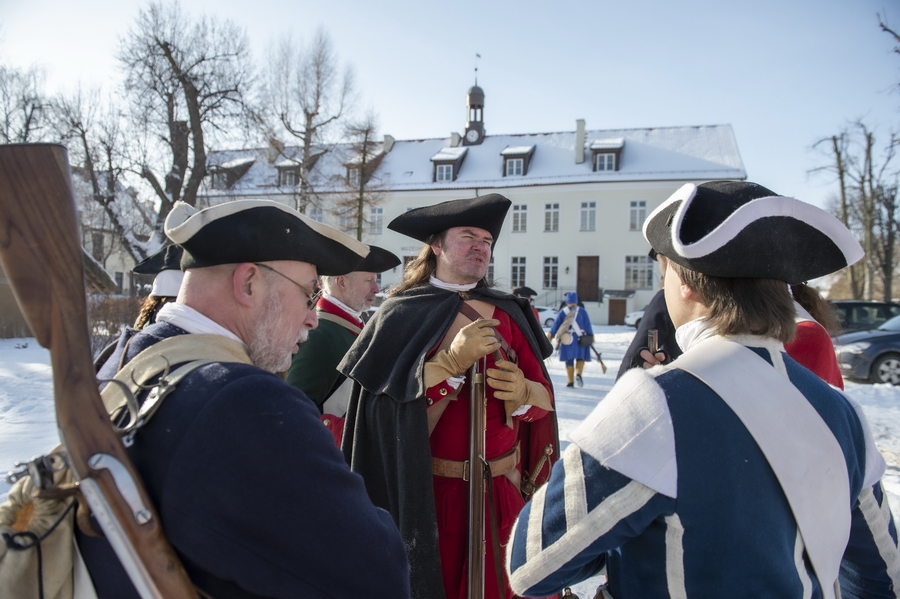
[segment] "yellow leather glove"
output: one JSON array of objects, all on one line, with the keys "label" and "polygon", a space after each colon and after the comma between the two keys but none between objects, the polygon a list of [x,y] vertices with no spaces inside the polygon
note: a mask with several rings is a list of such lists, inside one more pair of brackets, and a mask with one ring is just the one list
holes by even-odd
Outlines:
[{"label": "yellow leather glove", "polygon": [[548,340],[552,341],[554,337],[553,334],[552,334],[548,331],[546,334]]},{"label": "yellow leather glove", "polygon": [[425,365],[425,384],[426,389],[449,378],[462,376],[478,359],[500,348],[500,344],[492,327],[500,325],[500,321],[495,319],[484,319],[470,323],[458,331],[448,349],[437,352]]},{"label": "yellow leather glove", "polygon": [[540,383],[526,379],[521,369],[514,363],[504,360],[499,360],[495,364],[497,368],[487,369],[487,384],[495,390],[494,397],[505,402],[506,413],[508,417],[520,406],[526,404],[533,405],[549,411],[553,411],[547,389]]}]

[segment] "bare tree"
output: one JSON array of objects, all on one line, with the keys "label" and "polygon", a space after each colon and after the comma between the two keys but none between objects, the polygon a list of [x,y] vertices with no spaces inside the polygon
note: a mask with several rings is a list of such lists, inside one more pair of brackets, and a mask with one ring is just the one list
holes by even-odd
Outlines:
[{"label": "bare tree", "polygon": [[355,233],[356,238],[362,242],[366,226],[375,224],[371,217],[371,209],[377,207],[384,195],[384,190],[377,173],[385,153],[384,145],[377,140],[377,119],[371,112],[362,119],[348,124],[345,128],[345,135],[350,141],[350,157],[344,164],[347,174],[341,178],[349,191],[335,203],[345,224],[343,228],[349,233]]},{"label": "bare tree", "polygon": [[896,265],[896,247],[898,226],[897,191],[897,170],[893,162],[898,141],[894,135],[878,157],[874,132],[863,122],[859,120],[839,134],[819,141],[815,146],[825,146],[834,163],[812,170],[832,172],[837,178],[840,193],[835,215],[856,234],[866,254],[866,259],[849,269],[851,295],[857,299],[873,299],[876,283],[880,284],[885,301],[889,301],[892,295],[893,275]]},{"label": "bare tree", "polygon": [[10,66],[0,65],[0,141],[7,143],[26,143],[40,140],[45,123],[46,104],[42,89],[44,75],[38,68],[20,69]]},{"label": "bare tree", "polygon": [[125,182],[127,163],[123,154],[126,134],[123,129],[123,119],[112,98],[104,104],[100,99],[99,91],[84,92],[79,88],[72,96],[59,95],[50,105],[51,122],[58,138],[67,145],[76,180],[76,193],[85,234],[107,234],[111,239],[105,246],[104,255],[95,254],[95,258],[104,262],[113,248],[120,244],[135,262],[141,261],[159,248],[164,241],[161,232],[156,228],[154,215],[147,206],[137,201],[136,193],[129,190]]},{"label": "bare tree", "polygon": [[277,131],[282,130],[300,142],[300,155],[284,156],[298,165],[299,180],[295,196],[297,209],[304,213],[310,203],[317,205],[316,188],[310,176],[316,162],[327,151],[328,133],[346,113],[352,102],[355,75],[349,66],[339,73],[338,61],[327,33],[320,28],[309,45],[296,44],[290,37],[284,37],[273,51],[267,75],[266,96],[272,112],[269,128],[269,136],[278,137]]},{"label": "bare tree", "polygon": [[138,14],[136,23],[121,43],[118,56],[125,72],[125,85],[137,134],[133,135],[134,145],[130,150],[135,172],[151,186],[159,203],[156,228],[160,229],[174,202],[181,200],[195,206],[198,191],[207,172],[207,149],[213,136],[224,137],[243,129],[247,112],[245,97],[253,83],[249,49],[246,33],[232,22],[203,17],[193,21],[183,14],[177,2],[165,6],[154,1]]}]

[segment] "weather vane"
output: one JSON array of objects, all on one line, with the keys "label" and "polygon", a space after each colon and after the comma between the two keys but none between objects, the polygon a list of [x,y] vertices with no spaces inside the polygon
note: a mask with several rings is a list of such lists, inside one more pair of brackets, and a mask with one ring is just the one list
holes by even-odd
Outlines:
[{"label": "weather vane", "polygon": [[476,56],[475,69],[475,85],[477,86],[478,65],[478,60],[482,58],[481,57],[480,53],[476,53],[475,56]]}]

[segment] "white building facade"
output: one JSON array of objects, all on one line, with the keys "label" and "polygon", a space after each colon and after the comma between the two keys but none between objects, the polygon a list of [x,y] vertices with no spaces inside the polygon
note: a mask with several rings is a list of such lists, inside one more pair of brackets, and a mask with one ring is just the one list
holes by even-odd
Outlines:
[{"label": "white building facade", "polygon": [[[588,130],[580,119],[572,132],[487,136],[483,120],[484,92],[475,85],[468,93],[469,117],[464,133],[440,139],[396,140],[387,135],[377,152],[378,168],[370,177],[377,201],[364,207],[363,241],[390,250],[406,261],[419,253],[421,243],[389,230],[386,224],[406,210],[450,200],[500,192],[513,203],[493,252],[492,275],[497,287],[507,290],[526,285],[538,293],[534,304],[558,307],[568,291],[576,291],[595,324],[621,324],[626,312],[643,308],[659,287],[658,272],[648,256],[649,247],[640,232],[645,217],[681,185],[719,179],[744,180],[746,175],[731,125],[672,127],[645,129]],[[207,205],[240,198],[268,198],[296,207],[297,176],[289,175],[293,150],[277,144],[274,148],[212,153],[211,176],[200,200]],[[356,221],[342,207],[359,176],[354,155],[347,145],[328,146],[309,176],[317,195],[304,211],[313,218],[350,232]],[[403,272],[400,267],[382,274],[382,287],[399,283]],[[240,165],[234,172],[227,165]]]}]

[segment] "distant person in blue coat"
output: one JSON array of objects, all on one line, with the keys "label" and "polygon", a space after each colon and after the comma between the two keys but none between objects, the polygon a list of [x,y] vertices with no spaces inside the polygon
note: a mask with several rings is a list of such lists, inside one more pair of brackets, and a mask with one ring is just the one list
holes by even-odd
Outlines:
[{"label": "distant person in blue coat", "polygon": [[609,596],[619,599],[673,598],[690,599],[852,599],[897,597],[900,586],[900,554],[897,531],[881,481],[886,468],[860,406],[794,360],[784,350],[796,331],[794,301],[787,286],[826,275],[859,261],[865,254],[851,232],[826,211],[742,180],[684,185],[646,219],[642,232],[653,248],[669,259],[664,287],[667,306],[684,354],[669,364],[628,370],[585,420],[569,434],[570,444],[552,470],[550,481],[536,492],[520,513],[506,551],[510,586],[519,597],[545,597],[606,570]]},{"label": "distant person in blue coat", "polygon": [[[566,297],[566,304],[559,312],[547,335],[548,339],[557,341],[560,361],[565,362],[567,375],[567,387],[583,387],[583,380],[582,375],[585,362],[589,362],[591,358],[591,344],[593,340],[593,332],[589,316],[579,304],[577,292],[567,292]],[[583,339],[583,344],[579,341]]]}]

